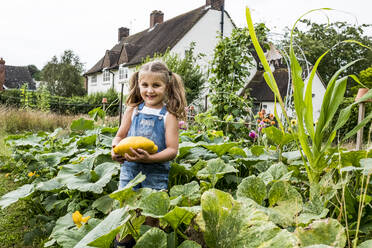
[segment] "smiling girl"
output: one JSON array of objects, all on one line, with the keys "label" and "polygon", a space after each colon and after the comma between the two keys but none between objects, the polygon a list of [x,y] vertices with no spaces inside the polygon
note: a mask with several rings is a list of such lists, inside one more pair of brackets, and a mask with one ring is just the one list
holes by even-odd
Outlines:
[{"label": "smiling girl", "polygon": [[136,177],[138,173],[146,174],[146,179],[140,184],[135,187],[137,189],[142,187],[146,187],[158,190],[166,190],[168,187],[169,161],[175,158],[177,154],[179,145],[178,124],[179,120],[185,119],[186,115],[185,109],[186,105],[185,90],[180,76],[175,73],[171,72],[163,62],[156,61],[144,64],[139,71],[134,73],[131,77],[130,82],[130,92],[126,101],[127,107],[122,120],[121,125],[115,137],[112,142],[112,148],[114,148],[123,138],[131,136],[142,136],[154,141],[158,148],[158,152],[150,155],[147,151],[140,149],[135,150],[131,148],[133,156],[126,154],[124,157],[114,153],[113,149],[111,150],[112,159],[121,163],[123,163],[121,167],[119,189],[125,187],[129,181]]}]

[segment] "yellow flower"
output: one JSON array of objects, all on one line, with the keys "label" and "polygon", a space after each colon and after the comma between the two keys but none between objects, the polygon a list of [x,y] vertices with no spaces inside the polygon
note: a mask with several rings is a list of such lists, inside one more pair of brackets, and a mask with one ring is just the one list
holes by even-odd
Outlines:
[{"label": "yellow flower", "polygon": [[79,158],[81,159],[80,160],[82,161],[86,158],[83,156]]},{"label": "yellow flower", "polygon": [[297,120],[296,119],[292,119],[291,121],[291,125],[294,126],[297,124]]},{"label": "yellow flower", "polygon": [[32,172],[29,172],[28,175],[30,177],[34,176],[36,173],[36,171]]},{"label": "yellow flower", "polygon": [[9,177],[10,173],[6,173],[5,176],[7,179]]},{"label": "yellow flower", "polygon": [[90,216],[83,217],[80,213],[79,211],[75,211],[72,215],[72,217],[73,221],[78,228],[80,228],[82,225],[82,223],[87,223],[87,222],[90,218]]}]

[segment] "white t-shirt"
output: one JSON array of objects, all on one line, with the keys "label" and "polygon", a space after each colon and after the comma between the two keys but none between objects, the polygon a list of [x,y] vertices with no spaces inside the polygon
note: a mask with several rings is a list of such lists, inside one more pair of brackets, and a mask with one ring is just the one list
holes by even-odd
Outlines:
[{"label": "white t-shirt", "polygon": [[134,116],[138,113],[148,114],[153,115],[159,116],[163,116],[164,124],[165,127],[166,120],[167,114],[168,116],[168,110],[164,116],[160,114],[161,110],[162,109],[149,108],[151,107],[144,106],[140,112],[138,109],[138,107],[136,107],[133,111],[131,119],[133,121]]}]

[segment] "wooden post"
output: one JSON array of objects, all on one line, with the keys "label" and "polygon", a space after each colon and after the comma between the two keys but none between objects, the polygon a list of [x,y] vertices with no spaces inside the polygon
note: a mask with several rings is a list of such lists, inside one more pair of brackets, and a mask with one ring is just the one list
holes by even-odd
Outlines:
[{"label": "wooden post", "polygon": [[119,105],[119,128],[121,124],[122,114],[122,109],[123,93],[124,85],[122,82],[121,87],[121,91]]},{"label": "wooden post", "polygon": [[205,106],[204,110],[206,113],[208,106],[208,95],[205,95]]},{"label": "wooden post", "polygon": [[102,101],[103,107],[103,111],[105,111],[106,110],[107,98],[103,98]]},{"label": "wooden post", "polygon": [[[356,150],[360,150],[362,149],[363,139],[363,129],[364,129],[363,127],[359,129],[357,133],[356,148]],[[362,122],[365,116],[365,103],[363,102],[360,103],[359,104],[358,122],[358,125],[361,121]]]},{"label": "wooden post", "polygon": [[[359,129],[357,133],[356,150],[361,150],[363,145],[363,129],[364,129],[363,127]],[[359,104],[358,123],[358,124],[362,122],[365,116],[365,102],[360,102]],[[355,101],[357,101],[366,94],[369,90],[368,88],[360,88],[358,91]],[[371,101],[371,99],[366,100],[369,101]]]}]

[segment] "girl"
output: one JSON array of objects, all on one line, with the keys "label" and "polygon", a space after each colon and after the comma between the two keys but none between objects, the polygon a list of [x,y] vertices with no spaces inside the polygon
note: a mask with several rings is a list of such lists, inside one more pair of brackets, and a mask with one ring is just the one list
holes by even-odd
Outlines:
[{"label": "girl", "polygon": [[125,112],[119,129],[111,144],[113,148],[124,138],[128,136],[142,136],[154,141],[158,148],[158,152],[150,155],[147,151],[140,149],[135,150],[131,148],[133,156],[127,154],[123,157],[114,153],[113,149],[111,150],[112,159],[122,163],[124,162],[121,168],[119,188],[122,188],[140,172],[146,175],[146,179],[134,188],[147,187],[158,190],[166,190],[168,186],[169,161],[176,157],[178,150],[179,137],[178,136],[178,120],[185,119],[186,115],[185,109],[186,105],[185,93],[182,81],[179,75],[168,70],[167,66],[163,62],[156,61],[144,64],[139,71],[134,73],[130,79],[130,91],[126,102],[127,108]]}]

